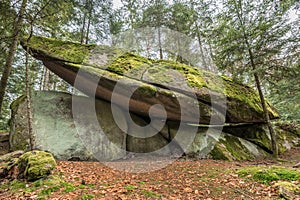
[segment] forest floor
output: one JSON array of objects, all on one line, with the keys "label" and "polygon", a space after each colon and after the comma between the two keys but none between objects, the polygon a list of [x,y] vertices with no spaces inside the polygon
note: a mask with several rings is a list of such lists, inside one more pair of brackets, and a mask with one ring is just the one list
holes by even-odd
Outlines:
[{"label": "forest floor", "polygon": [[[133,166],[143,169],[146,165],[150,166],[148,162],[138,162],[135,158],[112,163],[90,162],[57,161],[57,167],[53,172],[52,177],[60,177],[57,179],[53,178],[52,182],[45,180],[41,180],[31,183],[27,182],[3,180],[0,186],[0,199],[109,199],[193,199],[258,199],[280,199],[278,192],[277,181],[268,180],[268,176],[263,179],[256,179],[253,174],[244,172],[259,167],[261,172],[264,169],[269,169],[275,166],[282,166],[286,169],[295,170],[291,167],[300,161],[300,148],[295,148],[280,156],[279,161],[269,160],[234,162],[210,160],[180,159],[158,170],[141,173],[133,173],[120,171],[108,166],[112,164],[117,168],[121,167],[128,169]],[[151,166],[160,165],[163,161],[151,161]],[[291,182],[299,186],[299,179]],[[293,199],[300,199],[300,196],[294,196]]]}]

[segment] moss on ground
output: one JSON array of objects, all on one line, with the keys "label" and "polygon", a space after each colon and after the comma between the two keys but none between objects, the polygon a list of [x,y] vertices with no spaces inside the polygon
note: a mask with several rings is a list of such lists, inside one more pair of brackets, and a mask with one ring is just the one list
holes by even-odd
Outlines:
[{"label": "moss on ground", "polygon": [[18,180],[16,179],[10,182],[1,184],[0,189],[4,190],[8,190],[12,193],[19,193],[23,195],[27,193],[31,193],[33,192],[37,194],[37,198],[40,199],[48,199],[48,198],[51,194],[60,190],[62,193],[66,193],[76,191],[74,190],[81,189],[89,188],[92,186],[86,185],[75,185],[71,183],[65,182],[60,176],[56,175],[51,175],[46,178],[42,178],[34,181],[35,182],[29,182],[22,180]]},{"label": "moss on ground", "polygon": [[245,177],[250,178],[250,177],[254,180],[265,184],[269,184],[273,181],[299,181],[300,179],[300,173],[299,171],[295,169],[291,169],[283,167],[271,166],[272,167],[264,166],[253,166],[249,167],[246,167],[240,168],[237,172],[241,177]]}]

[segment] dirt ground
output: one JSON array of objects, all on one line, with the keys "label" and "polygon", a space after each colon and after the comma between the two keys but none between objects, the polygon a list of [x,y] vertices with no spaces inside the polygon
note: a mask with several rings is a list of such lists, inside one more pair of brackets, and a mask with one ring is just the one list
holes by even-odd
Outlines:
[{"label": "dirt ground", "polygon": [[[205,159],[201,160],[187,159],[179,159],[165,166],[163,160],[142,161],[135,158],[112,163],[90,162],[57,161],[57,167],[52,174],[59,175],[65,182],[63,186],[52,189],[49,187],[43,187],[34,191],[24,192],[24,190],[19,190],[12,192],[11,188],[0,189],[0,199],[109,199],[175,199],[225,199],[281,199],[278,195],[278,190],[273,184],[264,184],[253,181],[250,177],[248,178],[239,177],[236,172],[239,168],[247,166],[260,166],[281,165],[290,168],[300,161],[300,148],[294,148],[280,156],[279,161],[264,159],[266,160],[236,162],[220,161]],[[158,170],[153,171],[149,171],[149,167],[157,167]],[[133,169],[135,173],[129,171]],[[43,191],[43,196],[40,195]]]}]

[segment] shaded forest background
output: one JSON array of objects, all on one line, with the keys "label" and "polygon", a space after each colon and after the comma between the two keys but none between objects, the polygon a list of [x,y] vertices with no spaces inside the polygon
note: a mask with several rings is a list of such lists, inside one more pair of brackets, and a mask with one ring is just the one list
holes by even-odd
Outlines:
[{"label": "shaded forest background", "polygon": [[[175,0],[171,1],[159,0],[146,0],[142,1],[134,0],[122,0],[122,6],[115,7],[112,0],[70,0],[66,1],[54,0],[0,0],[0,73],[1,77],[0,94],[3,98],[1,113],[0,130],[9,130],[10,111],[9,106],[12,101],[26,92],[26,62],[25,53],[19,44],[21,38],[27,37],[31,34],[79,42],[84,44],[93,43],[122,46],[128,48],[135,52],[154,59],[167,59],[194,65],[221,74],[225,74],[236,80],[255,87],[258,79],[263,93],[268,99],[279,111],[283,120],[300,120],[300,36],[300,2],[296,0],[260,0],[256,1],[246,0],[227,0],[223,1],[211,0]],[[52,90],[79,93],[75,89],[45,68],[41,63],[29,57],[28,64],[27,82],[32,90]],[[183,44],[181,38],[168,38],[167,30],[177,31],[193,39]],[[174,44],[172,53],[163,47],[165,43]],[[182,50],[188,58],[192,58],[193,62],[188,61],[182,57]],[[125,40],[124,33],[129,33],[135,36]],[[11,60],[11,69],[7,70],[8,65]],[[8,76],[7,84],[5,84],[4,77]],[[16,48],[13,52],[13,44],[16,44]]]}]

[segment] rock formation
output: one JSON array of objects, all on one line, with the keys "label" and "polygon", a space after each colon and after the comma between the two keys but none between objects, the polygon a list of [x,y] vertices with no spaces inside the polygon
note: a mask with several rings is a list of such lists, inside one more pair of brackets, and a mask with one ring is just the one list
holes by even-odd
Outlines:
[{"label": "rock formation", "polygon": [[[156,104],[163,105],[160,107],[152,107],[152,115],[157,118],[163,116],[166,109],[167,118],[173,121],[181,121],[204,124],[243,123],[253,123],[264,122],[263,113],[258,94],[251,88],[245,85],[234,82],[229,78],[224,76],[218,76],[210,72],[176,62],[163,60],[153,60],[145,58],[125,50],[107,46],[97,45],[86,45],[40,37],[32,37],[29,43],[23,41],[22,44],[26,50],[28,47],[30,54],[43,62],[45,66],[69,83],[86,94],[111,102],[121,107],[139,115],[148,117],[150,107]],[[269,114],[271,119],[278,118],[278,112],[268,103]]]},{"label": "rock formation", "polygon": [[[168,121],[161,130],[154,130],[155,135],[148,135],[154,127],[147,127],[150,129],[142,129],[145,138],[133,136],[141,133],[135,124],[146,126],[147,122],[143,117],[130,113],[134,123],[129,119],[124,116],[127,111],[113,104],[113,108],[119,118],[124,120],[122,123],[116,124],[112,111],[112,105],[108,102],[87,97],[81,96],[76,96],[66,93],[46,91],[35,91],[32,95],[32,101],[34,140],[35,148],[41,150],[51,152],[58,160],[89,160],[112,161],[127,158],[129,154],[136,156],[143,155],[143,153],[148,153],[160,156],[181,156],[184,151],[187,156],[194,157],[233,160],[246,160],[264,157],[270,153],[270,138],[267,129],[264,124],[251,124],[216,126],[200,126],[188,125],[178,137],[178,122]],[[29,137],[27,133],[26,108],[25,98],[21,97],[11,105],[12,111],[10,142],[12,150],[28,150],[29,144]],[[300,127],[297,133],[294,129],[280,125],[276,126],[278,137],[280,153],[291,147],[299,144]],[[75,102],[81,105],[80,110],[74,110],[71,105]],[[94,115],[89,108],[84,105],[94,105],[96,115]],[[195,130],[195,134],[190,133]]]},{"label": "rock formation", "polygon": [[[228,77],[216,75],[210,72],[183,64],[170,61],[147,59],[126,50],[100,45],[86,45],[40,37],[32,37],[29,43],[22,41],[22,45],[32,55],[43,62],[45,66],[69,83],[91,97],[76,96],[65,93],[53,92],[33,92],[32,99],[34,148],[51,152],[58,159],[67,160],[71,159],[111,161],[128,157],[128,154],[141,155],[147,154],[165,156],[179,156],[183,154],[195,157],[211,157],[217,159],[237,160],[264,157],[270,152],[270,137],[264,124],[263,113],[258,95],[253,89],[248,86],[235,82]],[[29,144],[27,132],[27,122],[24,118],[25,108],[24,97],[20,97],[11,105],[12,111],[10,142],[11,147],[14,151],[18,149],[27,150]],[[299,144],[298,135],[287,131],[279,131],[280,151],[283,151],[291,146]],[[279,117],[275,109],[268,103],[269,118],[274,119]]]}]

